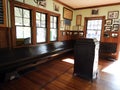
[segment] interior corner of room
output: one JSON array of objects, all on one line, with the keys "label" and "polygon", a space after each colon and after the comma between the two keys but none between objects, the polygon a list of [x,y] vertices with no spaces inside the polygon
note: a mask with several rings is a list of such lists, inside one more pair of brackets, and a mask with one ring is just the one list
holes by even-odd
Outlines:
[{"label": "interior corner of room", "polygon": [[[87,52],[91,46],[83,45],[82,47],[83,43],[81,46],[82,48],[78,47],[75,47],[76,43],[78,44],[77,42],[83,39],[95,40],[96,39],[99,43],[98,58],[110,62],[108,61],[115,62],[120,61],[120,1],[118,0],[112,0],[108,3],[107,0],[105,0],[103,4],[102,2],[98,1],[98,3],[95,3],[94,0],[92,4],[88,1],[86,2],[86,6],[82,5],[82,1],[80,0],[74,0],[73,2],[69,0],[1,0],[0,3],[0,54],[4,56],[0,56],[1,62],[0,67],[6,67],[3,69],[1,69],[3,72],[9,70],[13,70],[13,67],[19,68],[16,70],[20,70],[22,69],[36,66],[42,63],[44,63],[54,59],[62,58],[67,53],[73,54],[73,56],[80,53],[74,53],[75,48],[80,48],[75,50],[81,50],[82,52],[84,47]],[[1,59],[5,59],[9,62],[10,62],[9,58],[15,60],[15,61],[9,64],[10,63],[5,62]],[[18,74],[15,69],[14,72],[10,73],[11,74]],[[23,66],[25,67],[20,68],[18,67]],[[5,66],[10,66],[10,68],[9,68]],[[22,63],[18,63],[20,62],[21,59]],[[84,0],[83,3],[85,3]],[[76,3],[79,2],[79,4]]]}]

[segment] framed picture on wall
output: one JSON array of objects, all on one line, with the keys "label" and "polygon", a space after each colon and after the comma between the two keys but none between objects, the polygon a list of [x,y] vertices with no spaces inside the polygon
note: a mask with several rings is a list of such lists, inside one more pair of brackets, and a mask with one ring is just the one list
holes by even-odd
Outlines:
[{"label": "framed picture on wall", "polygon": [[53,5],[54,11],[60,12],[59,11],[59,5],[55,3],[53,3]]},{"label": "framed picture on wall", "polygon": [[46,7],[46,0],[34,0],[35,3],[41,6]]},{"label": "framed picture on wall", "polygon": [[105,21],[106,25],[111,25],[112,23],[112,19],[108,19]]},{"label": "framed picture on wall", "polygon": [[73,11],[64,7],[63,10],[63,18],[65,19],[72,20],[73,15]]},{"label": "framed picture on wall", "polygon": [[111,31],[118,31],[119,29],[119,24],[113,24],[113,30]]},{"label": "framed picture on wall", "polygon": [[97,9],[92,9],[91,14],[94,15],[98,15],[99,10]]},{"label": "framed picture on wall", "polygon": [[115,24],[120,24],[120,19],[114,19],[113,22]]},{"label": "framed picture on wall", "polygon": [[76,25],[79,26],[81,25],[81,21],[82,17],[81,15],[77,15],[76,18]]},{"label": "framed picture on wall", "polygon": [[71,20],[65,19],[64,20],[64,24],[67,25],[71,26]]},{"label": "framed picture on wall", "polygon": [[104,29],[105,32],[111,31],[112,30],[112,26],[105,26]]},{"label": "framed picture on wall", "polygon": [[108,19],[118,19],[119,15],[119,11],[109,11],[108,14]]}]

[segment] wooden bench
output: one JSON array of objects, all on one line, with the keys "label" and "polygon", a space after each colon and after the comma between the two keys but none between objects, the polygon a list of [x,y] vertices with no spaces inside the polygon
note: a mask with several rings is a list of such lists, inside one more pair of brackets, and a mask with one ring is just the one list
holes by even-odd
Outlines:
[{"label": "wooden bench", "polygon": [[54,57],[73,50],[74,45],[74,41],[72,40],[66,40],[68,41],[64,41],[54,42],[46,44],[42,44],[34,46],[25,47],[9,49],[0,49],[0,78],[3,78],[3,76],[9,80],[16,78],[18,76],[19,76],[18,72],[27,68],[33,67],[37,65],[48,61]]},{"label": "wooden bench", "polygon": [[100,58],[111,60],[115,60],[116,59],[114,54],[116,53],[117,49],[117,43],[109,43],[101,42],[100,45]]}]

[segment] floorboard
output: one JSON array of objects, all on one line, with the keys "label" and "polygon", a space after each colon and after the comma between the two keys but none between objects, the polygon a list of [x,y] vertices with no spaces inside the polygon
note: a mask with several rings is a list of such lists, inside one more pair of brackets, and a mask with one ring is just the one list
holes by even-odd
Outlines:
[{"label": "floorboard", "polygon": [[[36,69],[31,71],[27,73],[26,73],[19,78],[14,80],[3,83],[0,84],[0,90],[120,90],[120,78],[117,74],[117,72],[112,74],[109,72],[112,72],[113,71],[107,72],[104,71],[102,70],[109,66],[115,63],[114,61],[102,60],[101,58],[99,61],[99,72],[97,78],[97,79],[92,82],[88,80],[78,77],[73,76],[73,66],[75,65],[67,62],[65,62],[61,60],[69,58],[73,59],[73,57],[72,55],[68,55],[60,59],[53,60],[49,62],[39,65],[35,68]],[[117,67],[116,70],[118,70]]]}]

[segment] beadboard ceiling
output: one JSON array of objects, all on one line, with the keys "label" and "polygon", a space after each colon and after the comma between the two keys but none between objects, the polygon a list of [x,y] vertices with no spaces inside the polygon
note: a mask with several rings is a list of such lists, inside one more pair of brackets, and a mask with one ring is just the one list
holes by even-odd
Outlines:
[{"label": "beadboard ceiling", "polygon": [[90,7],[103,6],[110,5],[119,4],[120,6],[120,0],[54,0],[57,1],[66,5],[74,9],[86,8]]}]

